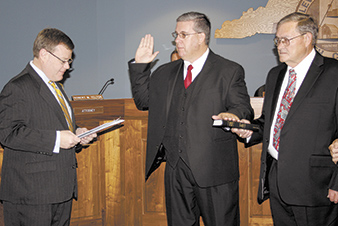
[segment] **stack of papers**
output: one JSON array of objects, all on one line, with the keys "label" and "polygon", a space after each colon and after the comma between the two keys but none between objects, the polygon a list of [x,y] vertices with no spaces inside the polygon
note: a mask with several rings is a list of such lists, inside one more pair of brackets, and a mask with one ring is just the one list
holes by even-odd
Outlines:
[{"label": "stack of papers", "polygon": [[111,127],[115,125],[117,125],[125,121],[125,120],[119,118],[115,120],[114,121],[103,124],[90,130],[86,131],[86,132],[79,135],[77,136],[80,138],[82,138],[92,134],[103,130],[107,128]]}]

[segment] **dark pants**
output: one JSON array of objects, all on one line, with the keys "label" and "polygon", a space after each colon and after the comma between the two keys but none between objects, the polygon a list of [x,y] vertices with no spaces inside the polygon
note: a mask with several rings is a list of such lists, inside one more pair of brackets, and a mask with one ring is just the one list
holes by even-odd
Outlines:
[{"label": "dark pants", "polygon": [[200,217],[201,215],[205,226],[235,226],[240,225],[238,181],[235,181],[231,183],[205,188],[200,188],[196,183],[190,169],[187,166],[181,158],[176,167],[172,168],[169,164],[166,164],[165,175],[165,187],[167,219],[169,226],[199,226]]},{"label": "dark pants", "polygon": [[5,226],[62,226],[66,226],[70,225],[71,212],[72,206],[72,199],[63,203],[54,204],[38,205],[30,205],[14,204],[10,202],[5,201],[3,202],[4,212],[4,220]]},{"label": "dark pants", "polygon": [[306,206],[295,206],[286,204],[280,197],[279,193],[279,189],[277,186],[277,161],[273,160],[269,175],[270,199],[270,203],[273,220],[275,226],[330,226],[334,225],[337,226],[338,222],[338,205],[334,204],[327,206],[312,207]]}]

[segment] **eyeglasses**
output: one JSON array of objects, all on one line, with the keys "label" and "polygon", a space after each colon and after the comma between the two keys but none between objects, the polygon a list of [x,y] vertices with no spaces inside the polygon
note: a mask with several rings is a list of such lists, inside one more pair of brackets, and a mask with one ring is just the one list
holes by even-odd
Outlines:
[{"label": "eyeglasses", "polygon": [[73,59],[63,60],[61,59],[57,56],[51,52],[47,50],[46,51],[56,58],[62,62],[62,64],[68,63],[69,66],[73,61]]},{"label": "eyeglasses", "polygon": [[202,32],[192,33],[180,33],[178,34],[177,32],[173,32],[171,33],[172,35],[175,39],[179,36],[181,39],[185,39],[187,36],[201,33]]},{"label": "eyeglasses", "polygon": [[302,36],[306,34],[307,33],[302,33],[304,34],[301,34],[291,38],[282,37],[282,38],[275,37],[274,39],[274,43],[276,46],[280,46],[279,45],[281,42],[284,46],[288,46],[290,45],[290,41],[297,38]]}]

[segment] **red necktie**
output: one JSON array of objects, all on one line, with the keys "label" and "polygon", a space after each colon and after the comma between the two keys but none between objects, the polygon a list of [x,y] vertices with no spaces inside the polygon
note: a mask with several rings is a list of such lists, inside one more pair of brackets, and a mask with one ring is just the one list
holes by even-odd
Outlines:
[{"label": "red necktie", "polygon": [[290,68],[289,73],[289,77],[288,84],[286,88],[283,96],[281,102],[274,129],[273,141],[273,145],[277,151],[279,151],[280,135],[281,130],[284,124],[286,118],[289,111],[295,95],[296,79],[296,74],[294,70]]},{"label": "red necktie", "polygon": [[184,79],[184,84],[186,89],[188,88],[192,81],[192,75],[191,71],[193,68],[193,66],[191,65],[189,65],[187,70],[187,74],[185,80]]}]

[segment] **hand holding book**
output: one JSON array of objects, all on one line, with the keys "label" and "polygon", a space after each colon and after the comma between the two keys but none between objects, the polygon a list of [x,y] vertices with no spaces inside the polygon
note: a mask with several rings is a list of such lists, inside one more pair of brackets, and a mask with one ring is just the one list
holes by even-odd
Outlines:
[{"label": "hand holding book", "polygon": [[241,122],[218,119],[215,119],[213,123],[213,126],[220,127],[236,128],[241,129],[256,131],[260,130],[259,129],[259,126],[254,124],[249,124]]},{"label": "hand holding book", "polygon": [[222,128],[232,132],[238,135],[239,137],[244,138],[248,138],[252,136],[253,132],[253,131],[257,131],[259,130],[259,126],[257,125],[251,124],[251,122],[245,119],[239,120],[238,116],[235,115],[231,113],[226,112],[222,112],[217,115],[213,115],[212,117],[213,121],[213,126]]}]

